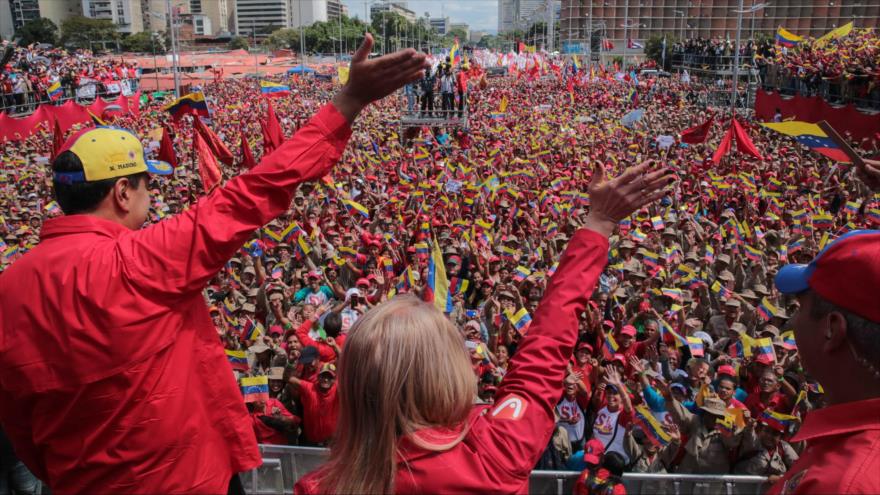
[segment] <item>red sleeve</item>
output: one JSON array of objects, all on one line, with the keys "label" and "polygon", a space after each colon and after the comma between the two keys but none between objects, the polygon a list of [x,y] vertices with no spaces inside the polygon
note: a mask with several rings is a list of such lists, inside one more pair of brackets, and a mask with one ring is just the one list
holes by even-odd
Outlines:
[{"label": "red sleeve", "polygon": [[[498,391],[495,409],[489,414],[484,415],[485,438],[481,440],[486,448],[480,452],[487,467],[503,471],[508,478],[512,474],[524,482],[548,443],[555,422],[553,411],[561,393],[566,366],[572,356],[578,333],[578,315],[582,313],[599,277],[607,262],[608,242],[605,237],[591,230],[583,229],[575,234],[561,258],[557,269],[534,316],[530,329],[522,340]],[[507,491],[520,490],[520,485],[511,485]]]},{"label": "red sleeve", "polygon": [[304,380],[300,380],[300,399],[303,404],[304,408],[303,413],[305,415],[307,410],[310,405],[317,402],[316,397],[315,384],[309,381]]},{"label": "red sleeve", "polygon": [[309,331],[312,325],[312,320],[305,320],[296,330],[296,334],[303,346],[317,346],[317,344],[309,335]]},{"label": "red sleeve", "polygon": [[620,483],[616,483],[618,484],[615,484],[612,491],[613,495],[627,495],[626,489],[624,484]]},{"label": "red sleeve", "polygon": [[298,185],[324,176],[340,158],[352,131],[346,120],[332,104],[327,104],[293,137],[248,172],[231,179],[222,187],[203,197],[188,210],[142,230],[135,230],[119,238],[119,246],[126,264],[127,277],[154,297],[177,302],[179,295],[200,291],[256,230],[287,209]]}]

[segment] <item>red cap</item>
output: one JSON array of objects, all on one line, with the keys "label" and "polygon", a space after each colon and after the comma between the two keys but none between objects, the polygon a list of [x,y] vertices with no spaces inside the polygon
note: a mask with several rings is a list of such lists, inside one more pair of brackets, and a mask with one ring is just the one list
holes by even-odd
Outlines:
[{"label": "red cap", "polygon": [[612,362],[614,361],[618,361],[622,364],[626,365],[626,360],[623,354],[617,353],[616,353],[612,356],[611,360]]},{"label": "red cap", "polygon": [[356,281],[356,286],[367,286],[367,288],[370,284],[370,281],[366,278],[361,278]]},{"label": "red cap", "polygon": [[637,333],[637,329],[634,326],[630,325],[624,325],[620,331],[621,335],[628,335],[634,337],[635,337]]},{"label": "red cap", "polygon": [[583,349],[587,349],[588,351],[592,353],[593,349],[593,348],[589,343],[585,342],[581,342],[576,346],[576,350],[578,351]]},{"label": "red cap", "polygon": [[604,455],[605,448],[603,444],[600,440],[593,438],[588,441],[584,446],[584,453],[583,460],[592,464],[600,464],[602,455]]},{"label": "red cap", "polygon": [[835,240],[824,249],[808,265],[792,264],[784,266],[775,276],[775,284],[782,293],[793,294],[811,289],[824,299],[838,306],[848,310],[873,322],[880,322],[880,304],[877,304],[877,296],[880,292],[880,265],[877,261],[880,257],[880,230],[856,230],[848,233]]},{"label": "red cap", "polygon": [[736,374],[735,369],[730,365],[721,365],[723,366],[719,366],[717,370],[717,374],[722,375],[728,375],[735,378]]}]

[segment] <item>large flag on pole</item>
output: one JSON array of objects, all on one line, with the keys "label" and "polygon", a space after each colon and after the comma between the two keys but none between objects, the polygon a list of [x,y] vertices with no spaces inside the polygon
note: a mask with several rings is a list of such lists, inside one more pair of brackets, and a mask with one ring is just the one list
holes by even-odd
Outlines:
[{"label": "large flag on pole", "polygon": [[209,148],[219,161],[227,165],[231,165],[233,162],[233,156],[231,152],[218,136],[202,121],[200,117],[196,116],[194,118],[194,127],[204,140]]},{"label": "large flag on pole", "polygon": [[221,178],[221,173],[215,157],[200,133],[194,131],[193,135],[195,151],[197,156],[198,170],[200,178],[206,194],[210,192],[215,187],[220,184]]},{"label": "large flag on pole", "polygon": [[816,124],[798,121],[786,121],[788,122],[770,123],[761,123],[762,126],[792,137],[799,143],[808,147],[812,150],[836,161],[844,163],[848,163],[851,161],[841,148]]},{"label": "large flag on pole", "polygon": [[449,282],[446,274],[444,261],[438,244],[436,240],[432,240],[431,256],[428,261],[428,266],[427,281],[423,295],[423,299],[427,302],[432,302],[437,309],[442,312],[451,312],[451,299],[449,296]]},{"label": "large flag on pole", "polygon": [[714,115],[710,115],[708,120],[701,124],[687,129],[681,133],[681,141],[690,144],[699,144],[705,142],[708,136],[714,121]]},{"label": "large flag on pole", "polygon": [[795,46],[803,40],[802,36],[795,35],[786,30],[780,26],[777,30],[775,38],[777,43],[787,47],[791,47]]}]

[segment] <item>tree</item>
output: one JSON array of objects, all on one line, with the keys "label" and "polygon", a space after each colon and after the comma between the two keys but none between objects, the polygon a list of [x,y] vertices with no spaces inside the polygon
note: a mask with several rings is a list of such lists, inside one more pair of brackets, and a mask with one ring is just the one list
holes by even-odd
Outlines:
[{"label": "tree", "polygon": [[[645,54],[647,59],[655,61],[659,67],[663,60],[663,35],[654,34],[645,41]],[[676,39],[670,36],[667,36],[666,49],[666,61],[669,66],[672,62],[671,49],[673,44],[676,43]],[[664,70],[668,70],[668,67],[663,67]]]},{"label": "tree", "polygon": [[228,42],[228,48],[232,50],[236,50],[241,49],[247,50],[249,48],[249,44],[247,38],[240,36],[235,36]]},{"label": "tree", "polygon": [[300,38],[298,29],[284,28],[272,32],[263,42],[263,44],[271,49],[292,49],[296,46],[298,52],[299,40]]},{"label": "tree", "polygon": [[20,45],[26,46],[35,43],[40,43],[57,44],[57,39],[58,27],[49,19],[43,17],[26,22],[16,33],[21,38]]},{"label": "tree", "polygon": [[81,16],[74,16],[62,22],[61,27],[61,43],[66,46],[88,49],[96,48],[103,46],[103,42],[116,41],[121,37],[112,21],[105,19],[93,19]]},{"label": "tree", "polygon": [[165,53],[165,49],[164,36],[160,33],[153,33],[145,31],[128,36],[122,39],[121,45],[124,50],[132,52],[153,53]]}]

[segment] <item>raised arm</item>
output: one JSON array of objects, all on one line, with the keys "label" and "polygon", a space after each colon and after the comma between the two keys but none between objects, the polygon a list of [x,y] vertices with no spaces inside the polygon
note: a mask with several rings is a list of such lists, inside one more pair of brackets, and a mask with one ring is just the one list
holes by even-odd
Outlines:
[{"label": "raised arm", "polygon": [[126,261],[127,276],[138,286],[159,297],[174,301],[181,294],[200,290],[255,230],[286,210],[298,185],[325,176],[340,158],[351,133],[350,125],[365,106],[391,93],[404,84],[421,76],[425,63],[424,57],[411,49],[370,60],[368,56],[372,46],[372,37],[368,34],[352,60],[349,81],[334,98],[332,103],[325,106],[290,140],[265,158],[253,169],[230,180],[222,187],[202,198],[187,211],[145,229],[129,233],[120,238],[120,249]]},{"label": "raised arm", "polygon": [[486,427],[487,440],[509,454],[502,457],[485,458],[485,465],[525,479],[549,441],[554,423],[553,409],[559,397],[567,364],[571,357],[578,333],[578,315],[583,312],[599,277],[607,262],[608,238],[621,220],[642,206],[662,197],[664,187],[673,180],[662,168],[651,172],[647,162],[628,170],[614,180],[606,180],[601,164],[595,171],[589,188],[592,209],[582,229],[576,232],[562,256],[557,269],[533,318],[533,322],[511,362],[510,369],[499,390],[494,409],[485,416],[486,420],[480,427]]}]

